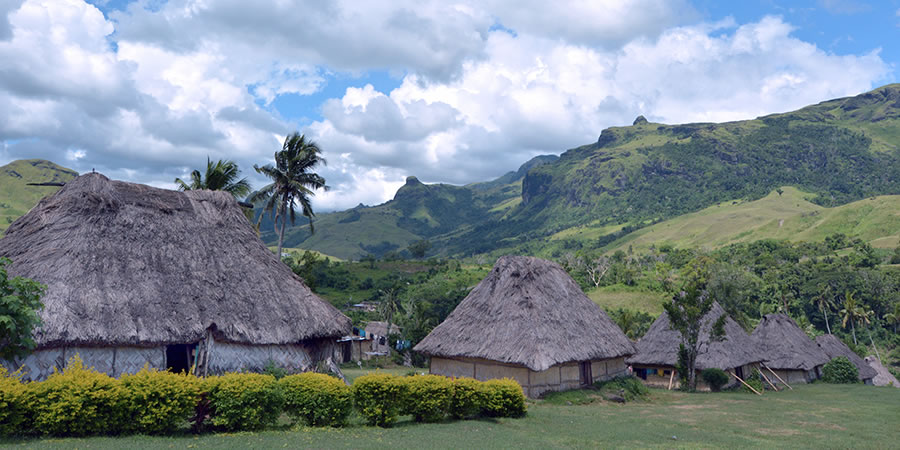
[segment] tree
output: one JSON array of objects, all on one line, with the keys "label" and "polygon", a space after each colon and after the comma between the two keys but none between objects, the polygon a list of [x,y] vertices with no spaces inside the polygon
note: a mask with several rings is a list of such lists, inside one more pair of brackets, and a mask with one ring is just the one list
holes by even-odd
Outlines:
[{"label": "tree", "polygon": [[893,326],[894,333],[897,333],[897,325],[900,324],[900,301],[895,301],[892,305],[891,312],[884,314],[883,318],[886,322],[888,324]]},{"label": "tree", "polygon": [[[699,352],[700,343],[699,339],[704,317],[710,312],[715,301],[706,288],[709,275],[708,263],[704,260],[695,260],[680,291],[674,295],[670,301],[664,303],[663,307],[668,316],[670,328],[678,332],[681,336],[681,342],[679,352],[679,371],[682,378],[682,385],[686,386],[688,390],[696,390],[696,359]],[[724,338],[724,326],[726,315],[722,314],[714,323],[710,332],[710,340],[720,340]]]},{"label": "tree", "polygon": [[826,285],[824,289],[821,290],[819,295],[815,298],[815,302],[818,308],[818,310],[824,314],[825,321],[828,334],[832,334],[830,329],[830,325],[828,320],[827,311],[834,307],[834,303],[831,299],[827,294],[831,287]]},{"label": "tree", "polygon": [[401,306],[401,301],[394,289],[388,289],[381,292],[381,300],[378,306],[378,311],[380,315],[387,323],[387,334],[390,335],[394,317],[400,310]]},{"label": "tree", "polygon": [[228,160],[219,160],[213,164],[208,157],[206,172],[203,174],[198,170],[191,171],[190,184],[179,178],[174,179],[179,191],[206,189],[209,190],[219,190],[227,192],[237,198],[244,198],[250,193],[251,188],[246,178],[238,179],[240,175],[240,170],[235,162]]},{"label": "tree", "polygon": [[43,307],[40,297],[45,293],[46,287],[38,282],[26,278],[18,277],[9,278],[5,267],[12,262],[6,258],[0,258],[0,359],[11,359],[19,356],[23,356],[35,348],[35,344],[32,331],[42,323],[38,313]]},{"label": "tree", "polygon": [[[295,220],[295,206],[298,202],[302,209],[302,214],[309,219],[310,233],[314,233],[313,220],[314,213],[309,198],[315,195],[315,189],[328,190],[325,179],[312,171],[316,166],[327,163],[321,156],[321,149],[316,143],[295,132],[285,138],[282,149],[274,154],[275,165],[253,166],[257,172],[269,178],[273,182],[253,194],[250,199],[251,203],[265,202],[264,210],[272,214],[279,237],[277,250],[280,259],[283,243],[285,226],[288,219],[294,224]],[[278,219],[281,219],[280,230],[278,226]]]},{"label": "tree", "polygon": [[408,250],[413,257],[419,259],[423,258],[432,245],[429,240],[423,239],[413,243],[408,246]]},{"label": "tree", "polygon": [[840,312],[842,319],[842,325],[845,329],[848,322],[849,322],[851,326],[854,345],[858,345],[858,344],[855,332],[855,325],[860,313],[860,306],[858,300],[854,298],[855,292],[848,292],[845,295],[843,308]]},{"label": "tree", "polygon": [[603,278],[609,270],[612,265],[611,260],[607,257],[602,255],[589,261],[586,261],[585,268],[589,277],[595,288],[599,286]]}]

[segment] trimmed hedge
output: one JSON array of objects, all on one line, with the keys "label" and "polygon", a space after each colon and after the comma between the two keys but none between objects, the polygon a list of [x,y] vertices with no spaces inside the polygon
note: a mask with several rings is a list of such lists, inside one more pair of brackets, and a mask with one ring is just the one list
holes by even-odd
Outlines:
[{"label": "trimmed hedge", "polygon": [[270,375],[251,373],[231,373],[220,376],[209,377],[205,384],[205,388],[210,407],[210,421],[213,427],[227,431],[260,430],[275,423],[282,411],[285,400],[284,395],[274,376]]},{"label": "trimmed hedge", "polygon": [[3,366],[0,366],[0,436],[9,436],[17,433],[25,419],[26,410],[24,402],[24,397],[25,387],[20,380],[20,373],[9,374]]},{"label": "trimmed hedge", "polygon": [[285,396],[284,411],[296,421],[303,420],[307,425],[316,426],[340,426],[345,423],[353,407],[353,396],[351,388],[338,379],[325,374],[315,373],[303,373],[284,377],[278,381]]},{"label": "trimmed hedge", "polygon": [[406,387],[406,394],[405,411],[414,417],[417,422],[436,422],[442,420],[448,414],[454,389],[453,381],[447,377],[436,375],[417,375],[404,378]]},{"label": "trimmed hedge", "polygon": [[32,432],[40,434],[78,436],[108,434],[118,434],[123,430],[126,417],[124,413],[125,395],[120,383],[107,375],[85,367],[80,357],[76,355],[69,360],[66,368],[61,373],[56,371],[43,382],[25,384],[24,402]]},{"label": "trimmed hedge", "polygon": [[352,387],[354,402],[359,412],[367,421],[369,425],[389,427],[395,422],[404,403],[406,392],[406,385],[399,376],[377,373],[361,376],[355,380]]},{"label": "trimmed hedge", "polygon": [[385,427],[393,425],[400,414],[410,414],[416,421],[427,422],[470,418],[482,415],[490,417],[520,417],[526,413],[525,397],[521,387],[512,379],[493,380],[482,382],[469,378],[453,379],[435,375],[395,376],[378,372],[359,377],[351,387],[328,375],[313,373],[290,375],[278,380],[271,375],[250,373],[232,373],[204,378],[146,368],[134,374],[124,374],[117,380],[86,366],[76,354],[61,373],[55,371],[46,381],[23,383],[19,372],[11,374],[0,366],[0,436],[35,434],[65,436],[114,435],[125,433],[162,434],[175,432],[189,421],[195,432],[207,429],[228,431],[259,430],[275,424],[283,411],[295,421],[314,426],[339,426],[345,424],[354,406],[370,425]]},{"label": "trimmed hedge", "polygon": [[124,431],[145,434],[157,434],[172,433],[193,415],[199,400],[201,380],[183,373],[179,374],[145,367],[136,374],[123,374],[119,380],[122,388],[125,412],[128,420]]}]

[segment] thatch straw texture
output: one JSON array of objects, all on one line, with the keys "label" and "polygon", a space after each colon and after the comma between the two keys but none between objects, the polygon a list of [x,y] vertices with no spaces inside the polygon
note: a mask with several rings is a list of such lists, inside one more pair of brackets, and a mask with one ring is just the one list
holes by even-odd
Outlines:
[{"label": "thatch straw texture", "polygon": [[[714,341],[709,338],[713,325],[721,316],[727,314],[717,301],[703,319],[699,340],[700,344],[696,364],[698,370],[710,368],[729,369],[759,362],[763,359],[751,337],[732,319],[728,316],[725,322],[725,336],[723,340]],[[637,352],[626,360],[630,364],[665,366],[676,366],[678,361],[678,351],[682,339],[679,332],[671,329],[667,313],[663,312],[654,322],[648,331],[636,344]]]},{"label": "thatch straw texture", "polygon": [[434,356],[478,358],[526,366],[533,371],[543,371],[554,365],[567,362],[615,358],[632,354],[634,347],[617,325],[594,303],[581,290],[575,281],[558,265],[552,262],[530,257],[506,256],[500,258],[488,276],[478,284],[447,318],[416,346],[414,350]]},{"label": "thatch straw texture", "polygon": [[816,367],[826,363],[831,360],[814,341],[807,336],[791,318],[783,314],[767,314],[760,322],[751,335],[761,352],[766,365],[773,369],[796,370],[811,371]]},{"label": "thatch straw texture", "polygon": [[863,360],[875,370],[877,374],[873,379],[873,385],[878,386],[892,386],[896,388],[900,388],[900,382],[898,382],[897,378],[893,376],[889,370],[880,363],[880,361],[873,356],[868,356]]},{"label": "thatch straw texture", "polygon": [[822,349],[829,359],[833,359],[839,356],[845,356],[858,368],[860,381],[874,378],[878,374],[872,367],[835,336],[830,334],[827,334],[816,337],[815,341],[818,346]]},{"label": "thatch straw texture", "polygon": [[12,259],[11,274],[32,278],[48,286],[41,315],[44,324],[37,334],[39,348],[65,345],[134,346],[197,342],[212,325],[218,340],[251,344],[288,344],[314,338],[349,334],[350,320],[313,293],[258,238],[236,201],[228,193],[205,191],[178,192],[107,179],[101,174],[88,174],[76,178],[11,225],[0,243],[0,255]]}]

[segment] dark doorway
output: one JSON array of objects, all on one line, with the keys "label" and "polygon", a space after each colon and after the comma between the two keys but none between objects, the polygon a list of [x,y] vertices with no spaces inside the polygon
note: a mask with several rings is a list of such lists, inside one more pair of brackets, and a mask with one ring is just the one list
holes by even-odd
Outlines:
[{"label": "dark doorway", "polygon": [[743,367],[741,366],[735,368],[735,372],[736,376],[742,379],[744,378]]},{"label": "dark doorway", "polygon": [[580,380],[582,385],[588,385],[592,384],[592,376],[591,361],[584,361],[580,363]]},{"label": "dark doorway", "polygon": [[190,371],[191,359],[191,351],[192,345],[188,344],[175,344],[166,346],[166,367],[175,373],[188,372]]}]

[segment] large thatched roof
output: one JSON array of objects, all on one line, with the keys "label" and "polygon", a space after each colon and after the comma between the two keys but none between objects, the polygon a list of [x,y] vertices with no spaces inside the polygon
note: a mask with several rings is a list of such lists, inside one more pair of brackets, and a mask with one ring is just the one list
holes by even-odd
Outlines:
[{"label": "large thatched roof", "polygon": [[872,367],[835,336],[830,334],[827,334],[816,337],[815,342],[825,353],[829,359],[833,359],[839,356],[845,356],[858,368],[860,380],[872,379],[878,374]]},{"label": "large thatched roof", "polygon": [[761,352],[766,365],[773,369],[798,370],[809,371],[820,365],[827,363],[831,359],[799,327],[791,318],[783,314],[767,314],[760,322],[751,335]]},{"label": "large thatched roof", "polygon": [[523,365],[537,372],[559,363],[626,356],[634,353],[634,347],[617,325],[594,303],[581,290],[575,281],[558,265],[552,262],[530,257],[505,256],[500,258],[488,276],[478,284],[447,318],[416,346],[414,350],[434,356],[478,358]]},{"label": "large thatched roof", "polygon": [[350,331],[350,320],[311,292],[258,238],[236,201],[228,193],[205,191],[178,192],[107,179],[101,174],[85,174],[66,184],[60,191],[46,198],[10,226],[0,244],[0,255],[12,259],[11,274],[34,279],[48,286],[41,314],[44,324],[37,336],[39,347],[63,345],[149,345],[200,341],[208,327],[215,324],[219,338],[233,342],[259,344],[286,344],[312,338],[344,335]]},{"label": "large thatched roof", "polygon": [[[763,359],[749,335],[734,320],[727,316],[723,308],[716,301],[710,311],[703,319],[701,328],[699,353],[696,362],[697,369],[717,368],[725,370],[751,363],[757,363]],[[663,366],[676,366],[681,336],[679,332],[671,329],[667,313],[663,312],[654,322],[648,331],[636,344],[637,352],[626,360],[630,364],[656,365]],[[724,330],[726,335],[722,341],[710,341],[710,335],[713,325],[722,315],[726,315]]]}]

